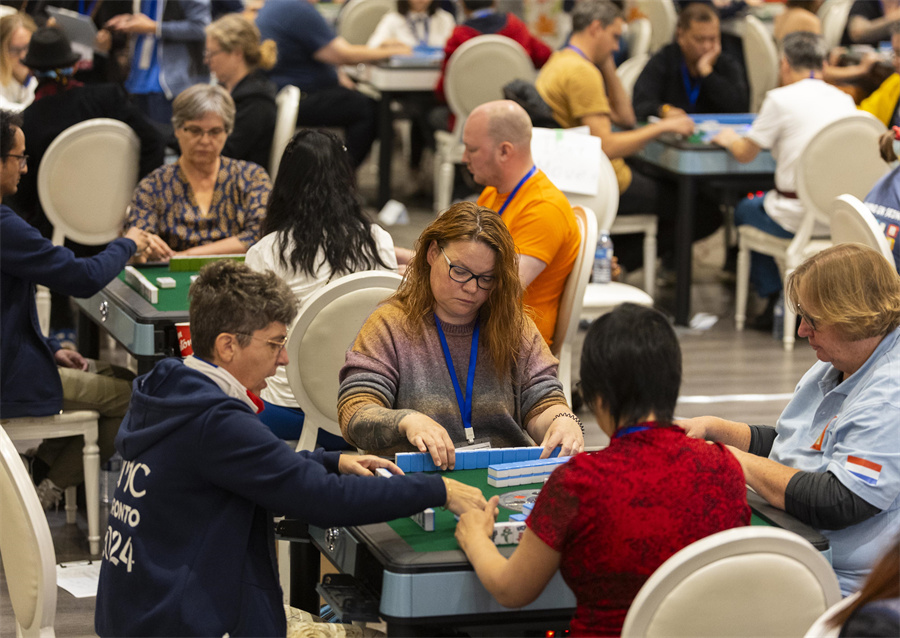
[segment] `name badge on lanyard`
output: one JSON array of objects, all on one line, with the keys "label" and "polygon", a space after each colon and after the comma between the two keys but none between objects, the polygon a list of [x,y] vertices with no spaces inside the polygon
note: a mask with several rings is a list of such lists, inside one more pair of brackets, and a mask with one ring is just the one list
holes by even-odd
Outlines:
[{"label": "name badge on lanyard", "polygon": [[474,432],[472,424],[472,402],[474,382],[478,351],[480,327],[480,323],[476,322],[473,333],[466,384],[466,392],[464,397],[458,380],[449,347],[439,319],[435,314],[435,321],[445,360],[455,393],[467,442],[470,443],[474,442]]}]

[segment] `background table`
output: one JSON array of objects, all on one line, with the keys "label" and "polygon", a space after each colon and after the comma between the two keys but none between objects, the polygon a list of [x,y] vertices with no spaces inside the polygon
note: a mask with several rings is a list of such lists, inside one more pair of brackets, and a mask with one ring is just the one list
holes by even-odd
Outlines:
[{"label": "background table", "polygon": [[169,289],[159,288],[158,304],[152,304],[124,282],[124,272],[98,293],[88,298],[74,300],[79,308],[78,326],[78,349],[85,356],[96,358],[99,350],[98,327],[102,328],[138,360],[138,374],[148,372],[157,361],[165,357],[181,355],[174,323],[188,322],[188,293],[191,277],[196,271],[170,272],[168,265],[138,267],[139,271],[156,286],[156,277],[167,276],[176,279],[176,287]]},{"label": "background table", "polygon": [[[575,607],[574,595],[557,572],[537,601],[521,609],[510,610],[499,605],[481,584],[453,537],[456,521],[451,513],[438,509],[435,513],[435,532],[426,532],[410,519],[400,519],[386,523],[346,528],[309,528],[312,543],[343,573],[354,577],[365,594],[375,599],[374,610],[387,623],[389,635],[433,635],[437,628],[457,627],[487,631],[488,635],[523,635],[524,630],[533,635],[542,635],[545,630],[561,630],[567,628]],[[747,491],[753,513],[751,524],[779,526],[797,532],[830,557],[829,543],[825,537],[787,514],[769,506],[756,495]],[[454,471],[447,475],[483,490],[486,497],[516,491],[542,488],[541,483],[510,488],[494,488],[487,484],[487,469]],[[501,507],[498,521],[508,520],[511,511]],[[502,546],[499,551],[506,556],[511,555],[516,546]]]},{"label": "background table", "polygon": [[402,99],[404,94],[433,92],[440,74],[440,66],[433,63],[425,64],[419,66],[407,64],[402,66],[393,66],[388,63],[372,65],[361,65],[344,68],[353,79],[374,89],[380,94],[378,109],[378,138],[380,142],[378,165],[379,180],[378,185],[378,207],[383,206],[391,197],[391,166],[393,146],[393,119],[391,109],[391,100]]},{"label": "background table", "polygon": [[[711,144],[693,143],[673,137],[664,136],[649,143],[640,151],[630,157],[639,165],[646,165],[648,173],[660,173],[662,177],[675,181],[677,189],[677,210],[674,253],[676,272],[675,322],[680,325],[687,325],[690,317],[692,266],[692,247],[694,220],[698,185],[703,182],[725,187],[730,190],[745,189],[749,190],[768,189],[773,183],[775,162],[768,150],[762,150],[752,162],[743,165],[723,148]],[[754,114],[734,114],[722,115],[710,114],[693,116],[698,123],[710,119],[727,119],[734,122],[741,118],[748,122],[752,121]]]}]

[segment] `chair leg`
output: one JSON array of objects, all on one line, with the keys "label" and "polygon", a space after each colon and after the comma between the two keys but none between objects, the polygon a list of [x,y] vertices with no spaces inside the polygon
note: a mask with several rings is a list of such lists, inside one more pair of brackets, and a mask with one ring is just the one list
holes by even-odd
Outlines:
[{"label": "chair leg", "polygon": [[657,238],[655,233],[646,232],[644,237],[643,248],[644,254],[643,258],[644,276],[644,285],[645,291],[650,297],[655,298],[656,271],[657,257]]},{"label": "chair leg", "polygon": [[77,490],[75,486],[70,486],[65,489],[65,502],[66,520],[67,524],[76,524],[77,508]]},{"label": "chair leg", "polygon": [[739,250],[737,260],[735,307],[735,322],[737,331],[743,331],[745,325],[750,269],[750,250],[739,239]]},{"label": "chair leg", "polygon": [[785,303],[784,308],[783,344],[783,349],[788,352],[792,351],[795,343],[796,321],[796,315],[793,310],[791,310],[788,303]]},{"label": "chair leg", "polygon": [[88,539],[91,555],[100,555],[100,519],[99,496],[99,473],[100,469],[99,454],[99,447],[97,443],[97,430],[95,429],[90,433],[84,435],[85,444],[83,451],[83,458],[88,529]]},{"label": "chair leg", "polygon": [[449,207],[452,197],[455,165],[452,162],[442,159],[436,169],[436,181],[434,197],[435,214],[439,214]]}]

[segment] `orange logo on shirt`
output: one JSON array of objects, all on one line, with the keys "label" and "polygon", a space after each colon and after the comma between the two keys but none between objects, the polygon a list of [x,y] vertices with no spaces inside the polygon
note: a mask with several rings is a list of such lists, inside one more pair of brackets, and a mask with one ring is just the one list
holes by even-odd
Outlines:
[{"label": "orange logo on shirt", "polygon": [[824,438],[826,432],[831,423],[837,418],[836,414],[826,425],[816,440],[810,448],[817,451],[821,451]]}]

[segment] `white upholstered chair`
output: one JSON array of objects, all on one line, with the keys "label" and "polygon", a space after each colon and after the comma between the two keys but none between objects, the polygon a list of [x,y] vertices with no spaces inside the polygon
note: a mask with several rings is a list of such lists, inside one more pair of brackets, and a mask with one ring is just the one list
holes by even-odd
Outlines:
[{"label": "white upholstered chair", "polygon": [[889,262],[892,266],[896,267],[893,254],[889,244],[878,222],[865,204],[858,198],[852,195],[845,194],[840,196],[834,201],[831,212],[831,235],[833,244],[848,243],[860,243],[879,251]]},{"label": "white upholstered chair", "polygon": [[[777,238],[759,229],[746,225],[738,227],[739,248],[737,264],[736,309],[735,319],[737,331],[743,330],[745,321],[750,270],[750,251],[773,256],[780,267],[783,279],[808,257],[832,244],[828,237],[816,239],[814,235],[817,223],[827,226],[833,201],[840,195],[849,194],[862,198],[887,169],[878,152],[878,140],[885,127],[868,113],[859,112],[836,121],[823,128],[808,144],[797,163],[797,195],[807,209],[798,230],[792,239]],[[784,349],[790,351],[794,346],[796,317],[789,304],[785,304],[783,341]]]},{"label": "white upholstered chair", "polygon": [[377,26],[382,17],[386,14],[397,9],[396,0],[350,0],[344,4],[338,16],[336,28],[338,34],[351,44],[360,45],[365,45]]},{"label": "white upholstered chair", "polygon": [[560,301],[551,351],[559,360],[558,376],[563,386],[568,404],[572,405],[571,390],[572,384],[571,373],[573,354],[573,345],[581,315],[584,295],[591,273],[598,232],[597,220],[593,211],[575,205],[574,211],[581,236],[580,248],[572,269],[566,281]]},{"label": "white upholstered chair", "polygon": [[677,19],[677,12],[673,0],[633,0],[631,5],[647,16],[651,24],[652,32],[649,52],[653,53],[671,42],[675,34]]},{"label": "white upholstered chair", "polygon": [[338,376],[345,359],[346,350],[352,345],[365,320],[378,304],[394,292],[402,279],[398,274],[384,271],[364,271],[339,278],[324,287],[307,299],[302,307],[293,327],[286,347],[289,358],[287,371],[289,383],[295,398],[305,414],[304,422],[297,450],[314,450],[319,429],[342,437],[338,421],[337,408],[339,385]]},{"label": "white upholstered chair", "polygon": [[[11,440],[29,440],[80,436],[84,437],[83,460],[88,530],[88,538],[90,553],[97,556],[100,552],[99,462],[98,429],[98,412],[88,410],[73,410],[54,415],[42,417],[24,417],[3,419],[0,424]],[[66,514],[68,524],[76,523],[77,506],[76,501],[76,486],[72,486],[65,489]]]},{"label": "white upholstered chair", "polygon": [[625,38],[628,45],[627,53],[630,59],[637,56],[641,56],[650,53],[652,34],[652,26],[650,20],[646,18],[639,18],[628,23]]},{"label": "white upholstered chair", "polygon": [[831,627],[830,623],[831,619],[855,602],[860,596],[860,592],[855,592],[828,608],[809,628],[803,638],[838,638],[842,626]]},{"label": "white upholstered chair", "polygon": [[758,112],[767,92],[778,86],[779,78],[779,57],[772,35],[759,19],[751,15],[746,15],[744,19],[742,42],[749,88],[750,100],[749,104],[751,112]]},{"label": "white upholstered chair", "polygon": [[533,83],[535,76],[535,71],[532,61],[524,49],[512,39],[498,35],[482,35],[471,39],[461,45],[448,60],[444,77],[444,92],[449,108],[456,118],[453,131],[436,131],[435,136],[436,147],[434,165],[434,211],[439,214],[451,204],[455,165],[462,162],[464,148],[462,142],[462,131],[467,117],[475,108],[489,101],[503,99],[503,87],[517,78]]},{"label": "white upholstered chair", "polygon": [[802,636],[809,626],[828,608],[842,598],[838,581],[828,561],[810,544],[798,535],[779,528],[760,526],[748,526],[723,531],[693,543],[672,556],[647,580],[632,603],[625,620],[622,633],[623,638],[752,636]]},{"label": "white upholstered chair", "polygon": [[276,96],[276,104],[277,110],[276,121],[269,158],[269,173],[273,183],[277,175],[283,153],[288,143],[295,133],[297,126],[297,120],[301,95],[300,89],[291,85],[285,85]]},{"label": "white upholstered chair", "polygon": [[599,229],[610,229],[613,235],[628,232],[643,232],[645,237],[643,246],[645,290],[619,282],[612,282],[605,284],[591,283],[586,287],[581,317],[594,318],[611,310],[617,305],[627,302],[650,306],[654,305],[652,293],[655,289],[656,245],[657,218],[653,215],[617,216],[619,193],[615,172],[608,158],[601,151],[598,161],[600,165],[600,182],[595,196],[567,193],[567,197],[573,206],[581,206],[594,211],[597,217]]},{"label": "white upholstered chair", "polygon": [[839,45],[846,27],[853,0],[826,0],[817,12],[822,24],[822,33],[828,51]]},{"label": "white upholstered chair", "polygon": [[651,58],[651,54],[647,53],[632,55],[620,65],[616,70],[616,74],[622,84],[625,91],[630,99],[633,95],[633,92],[636,82],[644,68]]},{"label": "white upholstered chair", "polygon": [[[15,636],[32,637],[51,637],[55,635],[54,630],[57,597],[56,560],[53,543],[47,521],[30,478],[12,442],[0,426],[0,554],[15,621]],[[7,635],[12,634],[11,629],[7,627]]]},{"label": "white upholstered chair", "polygon": [[[53,243],[59,245],[67,238],[85,245],[103,245],[115,239],[122,231],[127,209],[138,180],[140,145],[138,137],[128,125],[120,121],[107,118],[95,118],[71,126],[58,135],[45,152],[38,168],[37,184],[40,201],[47,218],[54,226]],[[50,297],[45,288],[39,289],[37,301],[39,318],[42,330],[46,333],[49,326]]]}]

